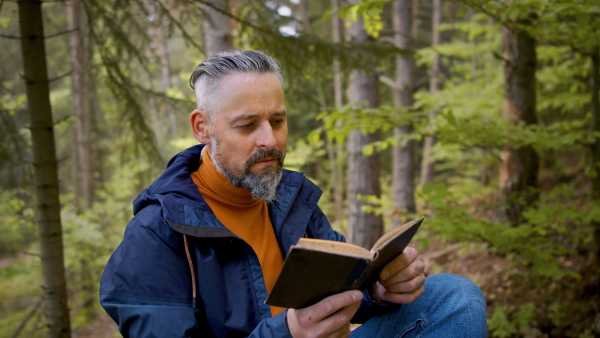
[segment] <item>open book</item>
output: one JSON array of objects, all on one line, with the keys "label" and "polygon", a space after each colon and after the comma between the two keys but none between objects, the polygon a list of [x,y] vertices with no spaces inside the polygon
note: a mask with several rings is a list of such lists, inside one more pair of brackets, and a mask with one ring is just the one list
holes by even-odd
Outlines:
[{"label": "open book", "polygon": [[370,251],[359,246],[347,243],[317,239],[301,238],[297,244],[291,247],[281,272],[273,288],[266,301],[269,305],[291,308],[303,308],[311,305],[330,295],[353,289],[365,290],[376,281],[382,268],[396,257],[402,253],[416,232],[425,217],[405,223],[405,224],[383,235],[374,245]]}]

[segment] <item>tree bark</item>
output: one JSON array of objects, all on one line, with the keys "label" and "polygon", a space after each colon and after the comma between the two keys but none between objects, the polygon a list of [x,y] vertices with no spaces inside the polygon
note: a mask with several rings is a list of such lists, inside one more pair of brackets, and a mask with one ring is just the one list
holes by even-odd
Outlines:
[{"label": "tree bark", "polygon": [[[364,156],[362,150],[364,146],[378,140],[378,133],[363,134],[359,129],[350,133],[348,139],[348,214],[349,241],[369,249],[383,233],[383,222],[382,217],[363,210],[365,203],[359,196],[373,195],[377,197],[381,195],[379,179],[380,173],[379,155],[375,153],[368,157]],[[373,108],[379,106],[379,91],[377,74],[369,73],[359,70],[353,70],[350,75],[348,94],[349,102],[358,107],[368,107]],[[370,38],[363,28],[363,21],[360,19],[351,25],[348,32],[351,39],[356,42],[367,42]]]},{"label": "tree bark", "polygon": [[[530,125],[537,123],[536,110],[536,93],[535,82],[536,60],[535,40],[527,33],[517,29],[514,24],[509,27],[505,25],[502,29],[502,47],[504,62],[504,98],[502,114],[514,124],[521,122]],[[514,226],[520,224],[522,220],[522,211],[537,200],[538,196],[537,189],[537,182],[539,162],[539,157],[533,146],[525,146],[517,148],[507,144],[501,152],[500,182],[505,214],[509,222]]]},{"label": "tree bark", "polygon": [[89,138],[91,134],[91,105],[88,97],[90,77],[87,37],[84,33],[84,23],[81,5],[77,0],[68,0],[66,5],[67,10],[68,28],[72,31],[69,36],[69,51],[73,69],[72,82],[73,109],[75,120],[75,161],[73,178],[75,182],[75,204],[78,212],[91,208],[94,202],[95,190],[95,185],[91,159],[92,155],[91,143]]},{"label": "tree bark", "polygon": [[[165,93],[172,86],[169,54],[167,25],[165,25],[164,14],[160,12],[157,19],[159,24],[155,27],[157,47],[157,53],[160,59],[161,71],[160,92]],[[166,110],[163,108],[162,116],[166,116],[168,120],[169,130],[169,135],[170,139],[175,139],[177,136],[177,121],[175,112],[168,106]]]},{"label": "tree bark", "polygon": [[[344,180],[343,159],[344,150],[342,142],[334,144],[334,154],[332,164],[332,177],[336,218],[339,227],[341,228],[345,213],[344,210]],[[334,101],[335,107],[340,107],[344,104],[343,91],[343,81],[340,63],[338,57],[334,57],[333,62],[333,81]],[[332,41],[339,44],[342,40],[341,20],[338,15],[332,15]],[[340,8],[340,0],[331,0],[331,6],[334,8]],[[338,121],[337,125],[341,127],[341,122]]]},{"label": "tree bark", "polygon": [[[600,88],[600,46],[597,45],[593,47],[591,55],[592,64],[591,75],[591,105],[592,117],[591,132],[600,133],[600,100],[599,96]],[[600,199],[600,141],[597,137],[591,146],[592,160],[592,167],[595,174],[592,183],[592,197],[595,199]],[[600,265],[600,222],[594,222],[594,249],[596,256],[596,262],[599,267]]]},{"label": "tree bark", "polygon": [[20,29],[24,74],[29,114],[33,148],[33,161],[35,173],[35,182],[37,198],[36,209],[36,217],[39,229],[46,322],[48,337],[70,337],[70,325],[65,274],[57,169],[53,123],[49,92],[41,2],[36,0],[18,0]]},{"label": "tree bark", "polygon": [[[426,137],[424,145],[421,169],[420,184],[424,184],[433,181],[435,174],[435,163],[432,158],[432,149],[437,142],[437,138],[434,134]],[[432,47],[437,47],[441,41],[441,33],[439,29],[442,17],[442,0],[433,0],[432,17]],[[441,55],[438,53],[432,62],[430,75],[429,90],[432,95],[438,92],[442,88],[441,75]],[[437,116],[438,112],[436,111],[431,111],[428,115],[429,120],[432,121]]]},{"label": "tree bark", "polygon": [[[202,26],[204,41],[204,51],[207,56],[226,50],[233,49],[233,40],[231,30],[231,24],[229,18],[213,8],[204,4],[200,4],[205,14],[205,18],[202,21]],[[213,0],[211,3],[216,7],[225,10],[229,8],[228,0]]]},{"label": "tree bark", "polygon": [[[392,217],[392,226],[396,227],[402,224],[401,213],[405,211],[411,213],[415,212],[414,188],[415,150],[415,144],[414,140],[398,143],[393,149],[393,172],[392,176],[393,190],[392,194],[395,212]],[[413,56],[409,53],[396,58],[396,85],[394,89],[394,100],[396,107],[411,107],[414,102],[413,94],[416,65]],[[394,38],[396,46],[408,49],[412,48],[411,28],[412,0],[400,0],[393,3],[393,12]],[[394,129],[395,139],[402,140],[412,133],[413,129],[412,125],[401,125]]]}]

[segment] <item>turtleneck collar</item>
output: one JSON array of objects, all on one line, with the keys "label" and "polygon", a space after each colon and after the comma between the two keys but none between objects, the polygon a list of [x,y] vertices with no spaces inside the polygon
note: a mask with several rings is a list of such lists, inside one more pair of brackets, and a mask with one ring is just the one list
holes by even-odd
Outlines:
[{"label": "turtleneck collar", "polygon": [[203,189],[203,194],[210,194],[212,198],[235,207],[248,207],[263,203],[267,203],[262,200],[253,198],[251,193],[245,189],[235,186],[222,174],[218,171],[211,158],[209,152],[210,150],[205,147],[202,152],[202,161],[198,170],[192,175],[197,175],[195,180]]}]

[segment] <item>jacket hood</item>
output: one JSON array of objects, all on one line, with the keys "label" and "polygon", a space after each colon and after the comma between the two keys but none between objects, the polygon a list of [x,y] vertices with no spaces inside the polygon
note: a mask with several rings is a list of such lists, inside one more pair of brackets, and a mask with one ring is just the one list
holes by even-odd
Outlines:
[{"label": "jacket hood", "polygon": [[165,170],[159,178],[147,188],[140,193],[133,202],[133,208],[134,215],[150,204],[162,201],[165,195],[171,195],[176,198],[187,200],[189,204],[199,208],[209,208],[200,194],[197,187],[189,175],[198,170],[201,159],[201,153],[204,145],[200,144],[189,148],[176,155],[172,158],[168,162]]}]

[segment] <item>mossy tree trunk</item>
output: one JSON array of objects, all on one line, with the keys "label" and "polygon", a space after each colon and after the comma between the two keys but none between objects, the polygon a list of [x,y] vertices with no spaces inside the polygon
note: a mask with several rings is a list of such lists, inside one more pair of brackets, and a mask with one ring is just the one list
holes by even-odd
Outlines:
[{"label": "mossy tree trunk", "polygon": [[33,148],[33,160],[37,200],[36,209],[36,218],[39,228],[46,324],[48,337],[70,337],[70,324],[64,263],[64,258],[59,196],[57,166],[53,123],[49,92],[41,2],[36,0],[22,0],[18,2],[21,41],[24,72]]},{"label": "mossy tree trunk", "polygon": [[[435,162],[432,158],[432,150],[437,142],[437,138],[436,135],[430,135],[425,138],[423,153],[423,157],[421,167],[420,183],[422,184],[434,181],[433,180],[435,175]],[[442,0],[433,0],[432,15],[432,28],[431,37],[432,47],[437,47],[441,41],[441,34],[439,27],[441,23],[442,13]],[[432,63],[430,69],[429,92],[433,95],[443,88],[441,79],[442,73],[441,55],[438,52]],[[437,111],[430,111],[428,115],[429,119],[433,120],[438,113]]]},{"label": "mossy tree trunk", "polygon": [[[596,133],[600,133],[600,100],[599,96],[600,88],[600,46],[597,45],[592,48],[591,58],[592,62],[591,77],[591,101],[592,121],[591,130]],[[592,164],[595,174],[592,183],[592,194],[594,199],[600,199],[600,141],[597,137],[591,146],[592,160]],[[600,222],[594,222],[594,247],[597,265],[600,266]]]},{"label": "mossy tree trunk", "polygon": [[[400,213],[405,211],[411,213],[415,213],[415,201],[414,197],[415,183],[415,170],[416,166],[415,151],[416,144],[414,140],[399,142],[393,149],[392,195],[395,212],[392,218],[392,226],[398,226],[402,224]],[[406,108],[413,106],[414,101],[413,97],[416,67],[413,55],[408,53],[396,58],[396,78],[393,92],[395,107]],[[412,0],[398,0],[393,5],[394,40],[397,47],[408,49],[414,48],[411,34]],[[413,132],[413,127],[409,125],[401,125],[394,128],[394,136],[399,140],[403,140]]]},{"label": "mossy tree trunk", "polygon": [[[365,202],[359,195],[380,197],[381,189],[379,180],[380,176],[380,167],[379,156],[376,152],[369,156],[365,156],[362,151],[365,146],[380,139],[378,133],[363,134],[359,129],[350,133],[348,139],[348,225],[350,242],[369,249],[383,233],[383,218],[363,209]],[[369,73],[355,69],[350,73],[348,92],[348,100],[357,107],[366,108],[364,107],[374,108],[379,106],[379,82],[377,74],[373,72]],[[371,39],[363,28],[363,21],[360,19],[351,25],[348,32],[350,39],[355,42],[366,42]]]},{"label": "mossy tree trunk", "polygon": [[229,5],[228,0],[213,0],[210,2],[213,6],[202,4],[200,5],[206,15],[202,20],[202,26],[204,42],[204,51],[207,56],[223,51],[234,48],[230,18],[225,15],[216,9],[221,9],[225,11],[229,11]]},{"label": "mossy tree trunk", "polygon": [[[502,49],[504,61],[504,98],[502,114],[514,124],[523,123],[527,125],[537,124],[536,109],[536,42],[527,32],[520,30],[516,24],[506,23],[502,28]],[[525,208],[533,204],[538,199],[537,184],[539,161],[539,156],[532,146],[515,147],[507,144],[501,152],[500,183],[505,213],[509,222],[514,226],[522,223],[522,213]]]}]

